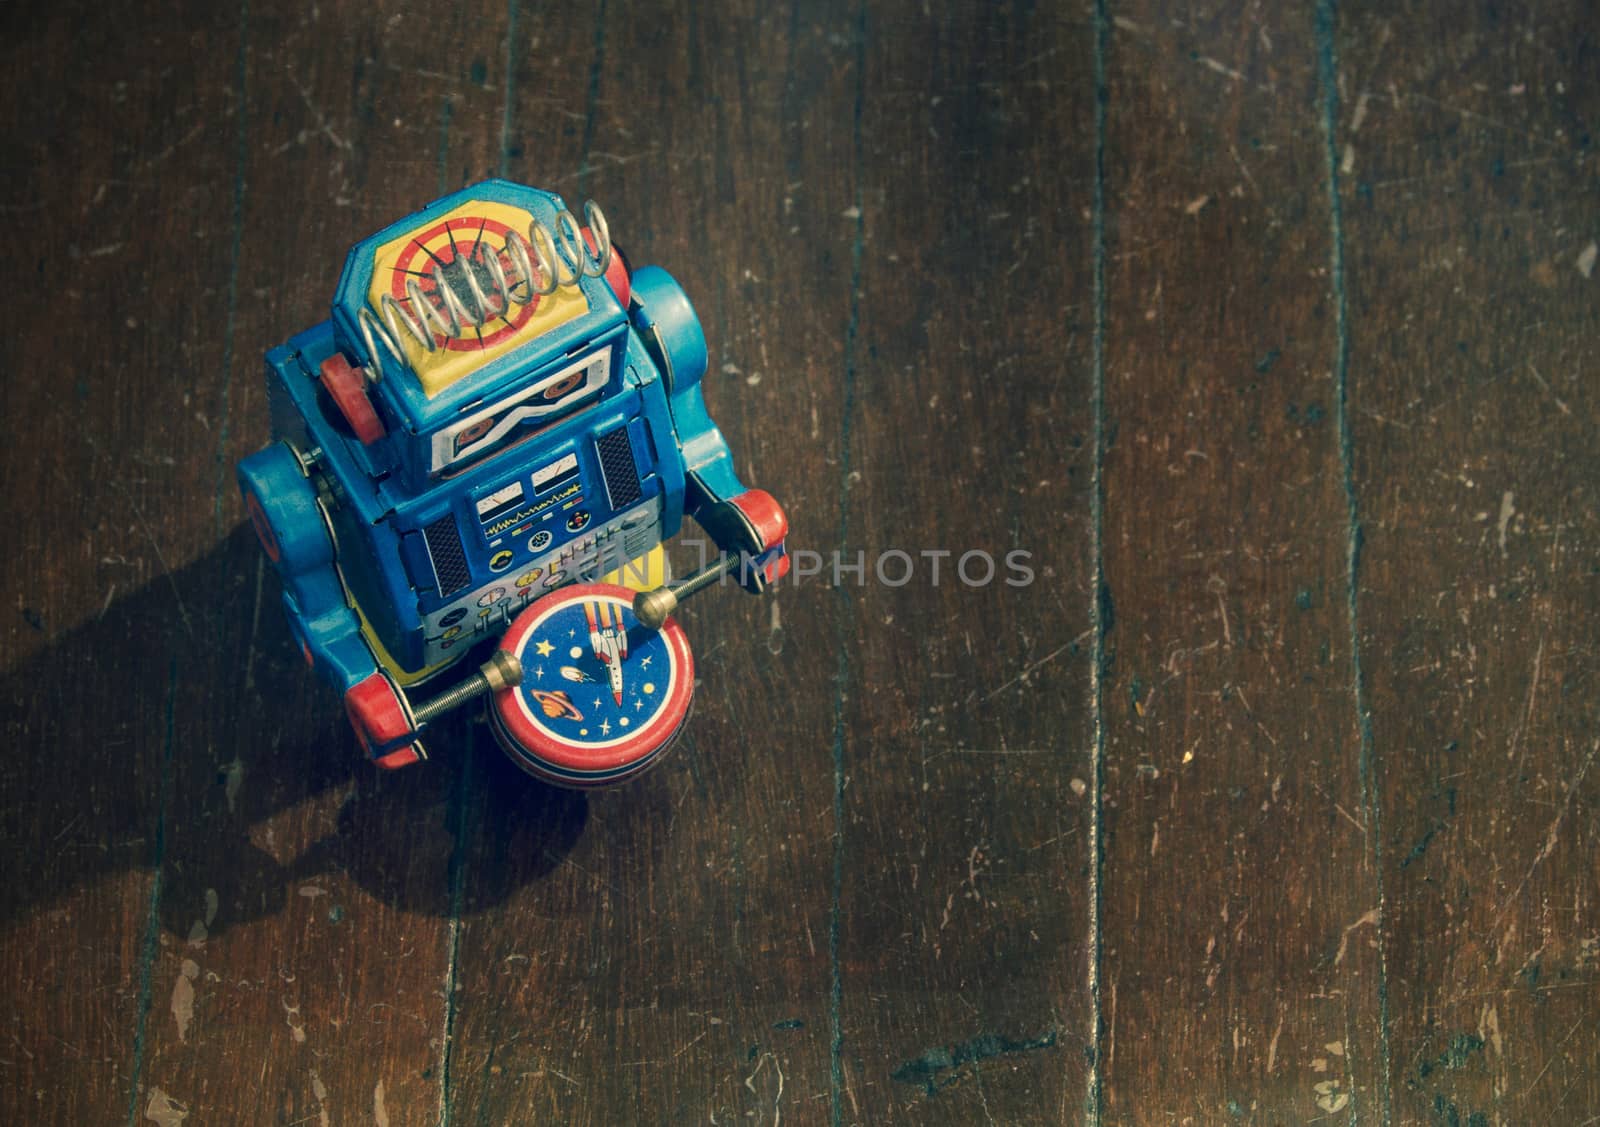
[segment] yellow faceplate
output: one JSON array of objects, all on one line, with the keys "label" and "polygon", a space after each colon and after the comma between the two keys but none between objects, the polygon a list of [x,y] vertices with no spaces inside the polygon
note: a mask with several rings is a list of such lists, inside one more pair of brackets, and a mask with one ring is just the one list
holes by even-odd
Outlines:
[{"label": "yellow faceplate", "polygon": [[657,544],[644,555],[636,558],[617,570],[603,576],[600,582],[617,584],[636,591],[651,590],[668,582],[665,552],[662,546]]},{"label": "yellow faceplate", "polygon": [[[459,336],[451,338],[438,328],[452,318],[434,281],[436,266],[457,263],[457,256],[484,263],[488,254],[497,255],[507,283],[520,295],[531,292],[531,287],[517,287],[521,272],[507,248],[507,233],[514,231],[529,243],[532,215],[523,209],[501,203],[473,200],[377,248],[368,302],[380,321],[388,324],[382,299],[386,293],[417,322],[432,331],[436,349],[425,350],[400,318],[391,329],[424,393],[431,398],[484,365],[590,310],[578,285],[560,286],[550,295],[533,294],[530,304],[507,303],[495,291],[494,272],[481,267],[474,274],[495,313],[476,326],[469,321],[479,308],[461,267],[445,272],[469,317]],[[415,283],[434,310],[434,315],[416,308],[407,281]],[[537,255],[530,255],[536,272]]]}]

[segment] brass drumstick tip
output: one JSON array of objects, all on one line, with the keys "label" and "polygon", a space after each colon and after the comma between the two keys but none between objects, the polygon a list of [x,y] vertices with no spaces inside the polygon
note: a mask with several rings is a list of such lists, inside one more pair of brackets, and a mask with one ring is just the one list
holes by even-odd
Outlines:
[{"label": "brass drumstick tip", "polygon": [[641,624],[653,630],[659,630],[678,605],[679,600],[673,591],[665,587],[638,592],[633,599],[633,612]]}]

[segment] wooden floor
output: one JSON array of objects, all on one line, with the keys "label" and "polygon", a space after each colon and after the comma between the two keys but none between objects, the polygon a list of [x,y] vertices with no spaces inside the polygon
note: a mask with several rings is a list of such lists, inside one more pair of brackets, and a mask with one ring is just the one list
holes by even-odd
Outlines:
[{"label": "wooden floor", "polygon": [[[534,3],[58,3],[9,7],[4,160],[4,543],[0,803],[5,876],[0,1107],[5,1123],[621,1124],[625,1123],[1590,1124],[1600,1117],[1600,277],[1600,15],[1587,0],[1101,0],[1080,4],[606,1],[564,14]],[[300,666],[232,482],[235,462],[268,440],[261,353],[324,317],[348,246],[437,195],[493,174],[599,200],[634,261],[666,265],[696,301],[713,349],[707,396],[747,478],[777,493],[823,571],[764,600],[707,595],[685,614],[702,677],[695,716],[668,764],[627,787],[583,797],[526,781],[473,720],[450,723],[429,765],[386,776],[364,764],[334,696]]]}]

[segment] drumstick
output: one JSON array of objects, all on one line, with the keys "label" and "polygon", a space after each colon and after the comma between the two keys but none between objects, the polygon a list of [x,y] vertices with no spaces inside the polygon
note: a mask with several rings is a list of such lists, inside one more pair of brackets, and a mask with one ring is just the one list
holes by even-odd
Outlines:
[{"label": "drumstick", "polygon": [[505,651],[496,650],[488,661],[481,666],[479,671],[460,683],[437,696],[414,707],[413,716],[417,727],[438,716],[482,695],[518,685],[522,682],[522,667],[517,657]]},{"label": "drumstick", "polygon": [[638,592],[633,601],[633,612],[642,625],[654,630],[660,628],[681,602],[717,581],[740,564],[741,556],[735,552],[723,556],[685,581],[672,587],[663,586],[653,590]]}]

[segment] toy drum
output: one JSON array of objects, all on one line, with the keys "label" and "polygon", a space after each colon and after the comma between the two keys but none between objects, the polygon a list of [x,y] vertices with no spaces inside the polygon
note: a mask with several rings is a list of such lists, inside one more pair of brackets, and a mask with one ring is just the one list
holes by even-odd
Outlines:
[{"label": "toy drum", "polygon": [[563,587],[529,605],[515,620],[498,647],[517,658],[524,672],[521,685],[496,692],[489,710],[496,736],[507,753],[529,773],[564,787],[595,787],[619,782],[648,768],[674,740],[688,715],[694,684],[693,658],[683,629],[670,617],[658,631],[642,625],[632,611],[633,591],[611,584],[579,584]]}]

